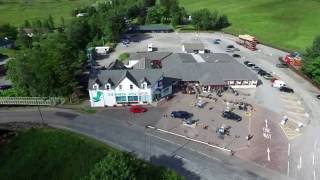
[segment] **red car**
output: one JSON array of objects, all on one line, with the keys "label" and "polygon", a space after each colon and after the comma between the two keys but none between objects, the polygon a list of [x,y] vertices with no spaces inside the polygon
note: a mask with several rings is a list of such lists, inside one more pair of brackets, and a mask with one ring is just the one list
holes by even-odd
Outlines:
[{"label": "red car", "polygon": [[141,106],[133,105],[135,106],[131,106],[130,108],[130,112],[135,113],[143,113],[147,111],[147,109]]}]

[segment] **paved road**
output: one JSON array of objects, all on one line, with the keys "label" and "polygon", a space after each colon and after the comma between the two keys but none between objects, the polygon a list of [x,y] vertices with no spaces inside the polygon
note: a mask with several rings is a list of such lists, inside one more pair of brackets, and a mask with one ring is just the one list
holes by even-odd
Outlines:
[{"label": "paved road", "polygon": [[[66,129],[84,134],[102,141],[115,147],[137,154],[139,157],[147,159],[154,163],[167,166],[175,170],[189,179],[224,179],[228,180],[233,179],[288,179],[287,177],[272,171],[251,163],[245,162],[220,152],[200,146],[196,144],[160,133],[147,130],[139,125],[136,125],[134,121],[128,120],[123,120],[109,116],[89,115],[80,114],[69,110],[55,109],[41,109],[45,123],[55,127]],[[30,122],[41,122],[41,118],[37,109],[7,110],[0,109],[0,123],[17,121]]]}]

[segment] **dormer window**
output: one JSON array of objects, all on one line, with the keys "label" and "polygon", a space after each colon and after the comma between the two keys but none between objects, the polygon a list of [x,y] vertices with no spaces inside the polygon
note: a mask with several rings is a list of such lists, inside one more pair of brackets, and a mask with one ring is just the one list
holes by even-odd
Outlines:
[{"label": "dormer window", "polygon": [[105,87],[106,90],[110,90],[111,88],[110,84],[106,84]]},{"label": "dormer window", "polygon": [[146,89],[147,87],[147,83],[143,82],[145,83],[142,83],[142,89]]},{"label": "dormer window", "polygon": [[98,84],[94,84],[93,87],[94,91],[95,90],[99,89],[99,85]]}]

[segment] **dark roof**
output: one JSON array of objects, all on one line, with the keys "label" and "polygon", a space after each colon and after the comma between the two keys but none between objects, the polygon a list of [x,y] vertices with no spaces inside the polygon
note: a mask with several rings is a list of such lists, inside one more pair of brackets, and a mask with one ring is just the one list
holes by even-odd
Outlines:
[{"label": "dark roof", "polygon": [[160,24],[149,24],[147,25],[140,25],[136,27],[136,30],[141,31],[172,31],[173,29],[170,25]]},{"label": "dark roof", "polygon": [[126,69],[126,68],[122,61],[116,59],[115,61],[111,62],[107,68],[107,69],[111,70],[122,69]]},{"label": "dark roof", "polygon": [[191,60],[185,60],[195,58],[190,54],[177,53],[170,56],[162,61],[162,69],[166,77],[171,77],[180,79],[183,81],[198,81],[204,85],[219,85],[223,84],[227,80],[258,80],[257,75],[251,71],[246,67],[242,64],[237,61],[227,54],[219,53],[209,53],[200,55],[203,59],[202,63],[197,61],[191,62]]},{"label": "dark roof", "polygon": [[152,61],[156,60],[160,60],[164,59],[173,53],[167,52],[139,52],[137,53],[131,53],[129,57],[129,60],[139,60],[139,62],[132,67],[135,69],[151,69],[152,67]]},{"label": "dark roof", "polygon": [[[147,81],[146,82],[150,85],[152,85],[160,79],[163,74],[161,70],[157,69],[133,69],[129,70],[102,70],[98,71],[96,75],[95,75],[89,79],[89,89],[92,89],[92,85],[97,81],[94,81],[98,78],[101,82],[102,85],[104,85],[108,83],[108,82],[112,82],[115,83],[111,86],[115,87],[116,86],[126,77],[139,87],[140,87],[141,82]],[[102,90],[105,87],[101,86]]]},{"label": "dark roof", "polygon": [[199,42],[195,43],[184,43],[182,44],[187,52],[189,53],[200,50],[205,50],[205,47],[203,43],[198,43]]},{"label": "dark roof", "polygon": [[163,59],[168,56],[172,54],[171,52],[139,52],[135,53],[130,53],[129,58],[129,60],[137,60],[145,58],[152,60],[159,60]]}]

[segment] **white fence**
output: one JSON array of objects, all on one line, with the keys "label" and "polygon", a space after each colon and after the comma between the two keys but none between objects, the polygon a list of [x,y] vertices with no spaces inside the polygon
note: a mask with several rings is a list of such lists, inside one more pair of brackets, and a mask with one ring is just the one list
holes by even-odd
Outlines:
[{"label": "white fence", "polygon": [[0,105],[31,105],[37,106],[41,105],[42,106],[54,106],[59,104],[63,104],[65,103],[65,99],[60,97],[21,97],[0,97]]}]

